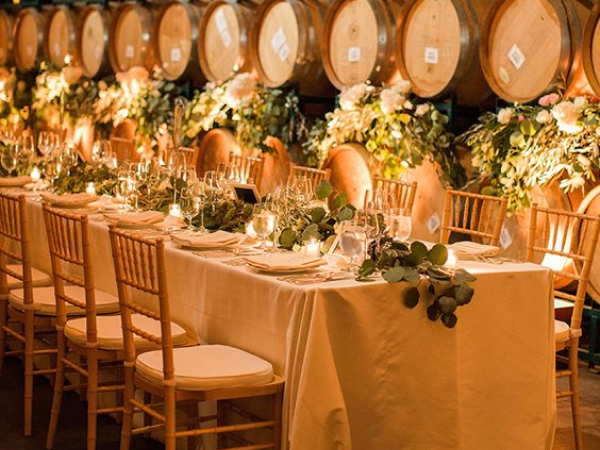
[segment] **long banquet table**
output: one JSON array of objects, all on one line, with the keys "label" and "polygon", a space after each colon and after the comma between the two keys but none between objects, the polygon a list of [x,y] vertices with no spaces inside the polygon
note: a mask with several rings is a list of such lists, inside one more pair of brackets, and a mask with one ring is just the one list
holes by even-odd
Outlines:
[{"label": "long banquet table", "polygon": [[[357,450],[436,450],[551,449],[555,424],[553,312],[551,298],[552,275],[548,269],[530,264],[486,264],[478,262],[459,263],[477,277],[473,302],[458,310],[459,322],[454,330],[427,320],[424,303],[411,311],[400,300],[409,283],[388,284],[382,281],[364,283],[348,280],[301,286],[278,281],[277,277],[253,272],[249,268],[225,265],[220,258],[205,258],[169,245],[166,254],[172,317],[205,342],[237,346],[265,358],[286,381],[284,416],[286,443],[290,450],[352,449]],[[107,225],[98,215],[91,226],[96,284],[101,289],[116,293]],[[41,204],[29,201],[36,267],[50,271],[50,266]]]}]

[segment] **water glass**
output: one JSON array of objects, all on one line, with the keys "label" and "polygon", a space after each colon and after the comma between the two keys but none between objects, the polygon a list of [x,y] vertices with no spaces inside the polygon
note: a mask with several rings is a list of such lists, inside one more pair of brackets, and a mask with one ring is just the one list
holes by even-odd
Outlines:
[{"label": "water glass", "polygon": [[276,230],[276,226],[277,218],[276,214],[269,210],[264,203],[258,203],[254,205],[252,219],[252,225],[254,230],[261,242],[260,248],[264,250],[266,246],[267,237]]},{"label": "water glass", "polygon": [[16,169],[18,161],[16,151],[13,145],[9,145],[4,148],[2,153],[1,160],[1,164],[4,169],[8,172],[9,176],[12,176],[13,171]]},{"label": "water glass", "polygon": [[[339,242],[342,253],[350,259],[348,271],[356,271],[358,267],[358,263],[365,259],[367,240],[367,225],[363,219],[359,218],[343,222],[340,224],[339,237]],[[355,258],[359,258],[357,263],[355,263]]]},{"label": "water glass", "polygon": [[389,235],[392,236],[395,241],[405,242],[409,239],[412,232],[412,220],[409,212],[404,209],[400,209],[391,212],[387,218],[389,230]]},{"label": "water glass", "polygon": [[180,199],[180,204],[181,212],[185,219],[189,222],[187,230],[191,232],[196,230],[193,225],[193,220],[200,212],[202,204],[201,199],[192,192],[193,191],[186,190],[182,195]]}]

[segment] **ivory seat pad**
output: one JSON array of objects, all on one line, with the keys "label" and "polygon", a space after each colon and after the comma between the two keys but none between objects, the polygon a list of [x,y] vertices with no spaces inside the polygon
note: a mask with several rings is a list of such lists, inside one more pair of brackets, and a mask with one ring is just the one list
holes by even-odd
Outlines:
[{"label": "ivory seat pad", "polygon": [[[180,389],[195,391],[215,389],[229,387],[257,385],[267,383],[273,380],[273,369],[270,363],[250,353],[234,347],[219,345],[202,345],[198,346],[174,348],[173,353],[176,387]],[[163,384],[163,368],[162,349],[139,354],[136,361],[136,371],[142,377],[159,384]]]},{"label": "ivory seat pad", "polygon": [[[121,317],[120,315],[105,315],[96,317],[99,348],[110,350],[119,350],[124,348]],[[67,338],[79,345],[85,346],[86,342],[87,323],[85,317],[68,320],[65,326],[64,331]],[[161,335],[160,322],[140,314],[132,314],[132,321],[134,326],[157,336]],[[187,343],[187,337],[185,329],[173,322],[171,324],[171,331],[174,345],[183,345]],[[156,348],[157,345],[139,336],[134,335],[134,344],[137,350],[152,348]]]},{"label": "ivory seat pad", "polygon": [[[42,271],[32,267],[32,281],[34,287],[45,286],[49,286],[51,283],[51,277],[46,273]],[[13,277],[9,276],[8,275],[7,280],[9,289],[18,289],[23,287],[23,282]],[[22,265],[18,264],[10,264],[6,266],[10,270],[22,276]]]},{"label": "ivory seat pad", "polygon": [[570,328],[568,324],[562,321],[554,320],[555,338],[555,343],[562,343],[568,341],[570,337]]},{"label": "ivory seat pad", "polygon": [[[56,315],[56,302],[53,287],[38,287],[33,289],[34,307],[35,314],[54,316]],[[119,303],[118,298],[109,294],[99,290],[95,290],[95,294],[96,310],[98,314],[104,314],[115,313],[119,311]],[[18,289],[10,292],[8,299],[11,306],[17,309],[24,310],[24,289]],[[65,294],[70,297],[85,302],[85,291],[82,287],[71,285],[65,287]],[[80,315],[84,315],[85,311],[70,304],[66,303],[66,308],[67,314]]]}]

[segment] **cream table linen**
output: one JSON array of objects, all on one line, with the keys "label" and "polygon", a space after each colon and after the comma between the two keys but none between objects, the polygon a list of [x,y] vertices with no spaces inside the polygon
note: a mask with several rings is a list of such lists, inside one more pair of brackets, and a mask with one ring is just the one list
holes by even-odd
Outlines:
[{"label": "cream table linen", "polygon": [[[224,266],[219,259],[201,258],[170,245],[167,249],[168,281],[173,319],[198,335],[204,342],[234,345],[269,360],[286,381],[284,417],[289,450],[353,449],[358,450],[434,450],[438,449],[477,450],[551,450],[555,417],[554,382],[554,345],[550,270],[539,266],[526,264],[493,265],[476,262],[459,263],[477,276],[473,302],[458,310],[459,323],[453,331],[427,320],[424,303],[412,310],[403,306],[401,299],[409,284],[361,283],[350,280],[303,286],[278,281],[276,276],[260,274],[245,267]],[[107,226],[102,222],[91,222],[97,287],[112,292],[114,283]],[[37,268],[49,267],[40,204],[32,203]]]}]

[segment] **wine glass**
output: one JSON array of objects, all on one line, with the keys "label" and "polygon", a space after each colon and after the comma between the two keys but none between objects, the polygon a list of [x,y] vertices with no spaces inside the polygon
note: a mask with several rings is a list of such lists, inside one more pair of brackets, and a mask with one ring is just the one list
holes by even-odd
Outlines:
[{"label": "wine glass", "polygon": [[268,209],[264,203],[258,203],[253,206],[252,225],[261,242],[259,249],[265,250],[267,246],[267,237],[274,232],[276,227],[277,217],[273,212]]},{"label": "wine glass", "polygon": [[92,153],[92,157],[91,157],[93,165],[103,164],[107,166],[110,166],[112,162],[112,149],[110,141],[106,140],[98,140],[94,142]]},{"label": "wine glass", "polygon": [[360,257],[364,258],[366,252],[367,234],[367,225],[363,218],[357,218],[352,220],[344,221],[340,224],[339,239],[340,247],[344,255],[350,258],[348,270],[354,272],[358,270],[358,265],[354,262],[356,257]]},{"label": "wine glass", "polygon": [[298,202],[301,206],[305,206],[309,203],[312,198],[313,194],[312,185],[311,181],[306,177],[294,177],[289,183],[289,188],[290,196]]},{"label": "wine glass", "polygon": [[410,213],[407,209],[401,208],[393,210],[388,217],[389,236],[392,236],[395,241],[405,242],[409,239],[412,232],[412,222]]},{"label": "wine glass", "polygon": [[190,233],[196,230],[193,224],[193,220],[200,212],[201,207],[202,203],[199,197],[190,189],[185,189],[180,198],[180,204],[181,212],[185,219],[187,219],[189,223],[187,229]]},{"label": "wine glass", "polygon": [[38,149],[41,154],[45,159],[52,152],[54,144],[54,137],[52,132],[48,131],[40,131],[38,138]]},{"label": "wine glass", "polygon": [[55,157],[47,160],[45,167],[45,175],[46,179],[50,180],[50,181],[54,190],[55,185],[55,181],[59,178],[62,171],[62,163],[61,158]]},{"label": "wine glass", "polygon": [[18,139],[16,148],[17,152],[17,156],[18,162],[21,166],[25,166],[29,164],[33,158],[35,154],[35,149],[33,137],[29,135],[23,135]]},{"label": "wine glass", "polygon": [[2,153],[1,162],[2,167],[8,172],[9,176],[12,176],[13,171],[17,168],[17,156],[15,148],[11,145],[7,145],[4,149]]}]

